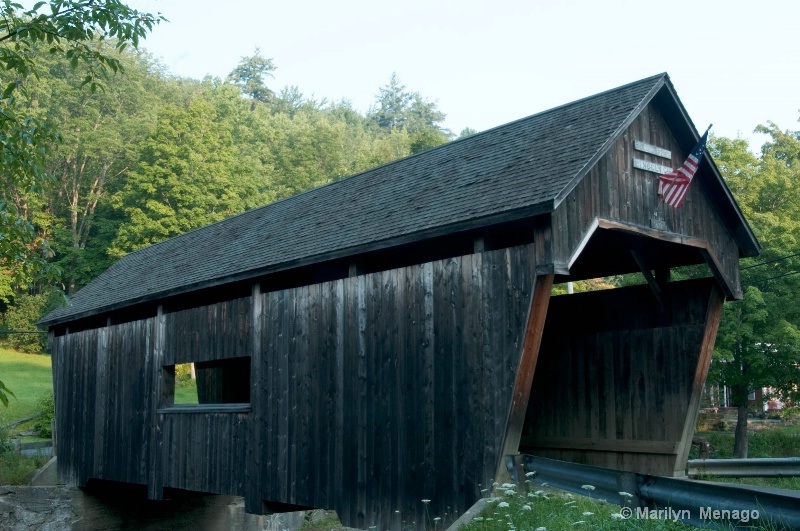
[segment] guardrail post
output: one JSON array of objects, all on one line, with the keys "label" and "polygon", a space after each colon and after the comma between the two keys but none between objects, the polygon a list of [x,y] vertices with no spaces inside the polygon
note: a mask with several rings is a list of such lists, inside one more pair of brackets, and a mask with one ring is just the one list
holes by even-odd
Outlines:
[{"label": "guardrail post", "polygon": [[517,484],[518,492],[521,494],[528,494],[528,485],[523,455],[519,454],[514,455],[508,455],[504,456],[504,461],[509,475],[512,481]]}]

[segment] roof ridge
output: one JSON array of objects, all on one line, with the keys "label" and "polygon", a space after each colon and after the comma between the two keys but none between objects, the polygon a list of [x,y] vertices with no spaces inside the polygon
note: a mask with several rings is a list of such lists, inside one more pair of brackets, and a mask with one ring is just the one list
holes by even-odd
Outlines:
[{"label": "roof ridge", "polygon": [[257,273],[334,258],[398,244],[513,219],[554,210],[559,193],[585,171],[587,164],[640,106],[642,100],[668,78],[662,73],[569,102],[471,135],[233,215],[128,253],[76,294],[69,308],[53,312],[41,322],[50,323],[79,319],[105,311],[225,282],[247,278]]},{"label": "roof ridge", "polygon": [[485,136],[499,129],[508,127],[587,101],[612,93],[616,92],[663,77],[669,79],[666,71],[652,76],[635,81],[563,104],[505,123],[490,128],[467,137],[456,139],[423,151],[368,168],[354,174],[325,183],[321,185],[229,216],[213,222],[167,238],[130,252],[121,257],[120,260],[145,250],[151,249],[173,239],[186,237],[197,231],[207,229],[215,225],[221,225],[229,221],[287,201],[347,182],[382,168],[389,167],[434,151],[440,150],[468,140],[473,141],[478,137]]}]

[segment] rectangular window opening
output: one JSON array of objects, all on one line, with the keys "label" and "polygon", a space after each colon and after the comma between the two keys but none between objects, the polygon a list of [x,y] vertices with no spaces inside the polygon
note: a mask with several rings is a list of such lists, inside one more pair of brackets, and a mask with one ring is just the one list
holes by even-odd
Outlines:
[{"label": "rectangular window opening", "polygon": [[198,398],[195,368],[195,363],[184,363],[174,365],[174,404],[199,404]]},{"label": "rectangular window opening", "polygon": [[[175,406],[187,406],[194,405],[201,406],[231,404],[250,405],[250,374],[251,358],[247,356],[234,358],[202,362],[184,363],[174,365],[174,385],[173,394]],[[171,367],[165,367],[168,371]]]}]

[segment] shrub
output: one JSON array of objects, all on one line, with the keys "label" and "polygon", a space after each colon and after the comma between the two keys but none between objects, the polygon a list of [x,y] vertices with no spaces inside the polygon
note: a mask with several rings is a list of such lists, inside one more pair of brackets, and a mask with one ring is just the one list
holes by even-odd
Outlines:
[{"label": "shrub", "polygon": [[761,430],[750,433],[748,439],[748,457],[754,458],[765,457],[772,457],[776,458],[785,457],[800,457],[800,434],[796,433],[791,433],[784,429],[772,429],[770,430]]},{"label": "shrub", "polygon": [[782,419],[785,421],[797,419],[800,419],[800,406],[791,406],[783,409],[779,413]]},{"label": "shrub", "polygon": [[34,427],[39,437],[46,438],[52,438],[52,423],[55,417],[54,408],[54,398],[53,391],[49,390],[48,392],[40,397],[36,404],[36,413],[40,415],[34,423]]},{"label": "shrub", "polygon": [[184,386],[188,386],[192,385],[191,370],[191,363],[185,363],[181,364],[175,364],[175,375],[176,385],[180,387]]},{"label": "shrub", "polygon": [[[37,331],[36,322],[49,312],[60,304],[61,298],[56,292],[49,292],[35,295],[25,294],[20,294],[14,297],[13,304],[9,306],[4,315],[4,327],[9,330]],[[33,353],[41,353],[46,349],[46,334],[9,334],[5,342],[11,347],[22,352]]]},{"label": "shrub", "polygon": [[14,452],[14,449],[10,439],[10,433],[4,426],[0,425],[0,459],[1,459],[8,454]]},{"label": "shrub", "polygon": [[21,485],[29,483],[36,470],[46,462],[47,457],[26,457],[17,452],[10,440],[10,435],[7,429],[0,425],[0,485]]}]

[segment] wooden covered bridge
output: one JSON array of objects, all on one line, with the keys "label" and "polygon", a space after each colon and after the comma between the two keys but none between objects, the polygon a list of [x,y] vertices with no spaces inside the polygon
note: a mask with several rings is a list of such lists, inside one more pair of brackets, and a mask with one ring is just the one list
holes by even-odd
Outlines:
[{"label": "wooden covered bridge", "polygon": [[[665,73],[590,97],[403,159],[213,224],[127,255],[45,319],[53,358],[59,475],[78,486],[95,479],[146,485],[150,498],[161,499],[173,489],[244,496],[248,513],[308,507],[335,509],[346,526],[392,528],[423,521],[428,498],[427,515],[460,514],[503,472],[502,456],[522,452],[588,464],[666,475],[682,475],[724,299],[741,298],[738,258],[758,254],[760,246],[709,156],[704,157],[680,209],[666,205],[657,192],[657,174],[681,165],[700,138]],[[551,298],[552,284],[641,271],[647,284]],[[200,405],[175,405],[175,365],[193,362],[198,370]],[[709,274],[702,280],[670,282],[670,269],[699,263]]]}]

